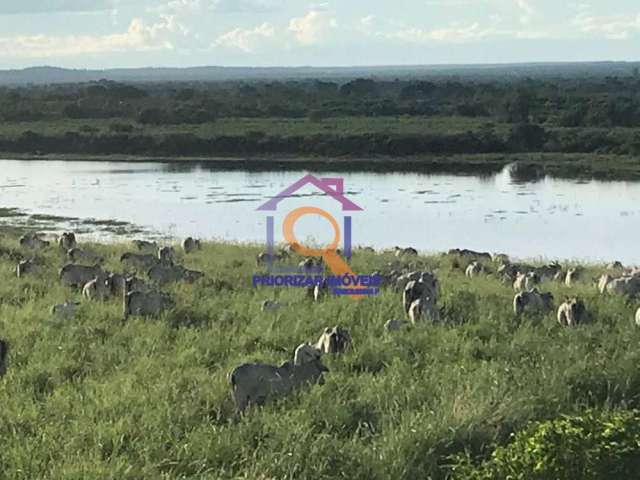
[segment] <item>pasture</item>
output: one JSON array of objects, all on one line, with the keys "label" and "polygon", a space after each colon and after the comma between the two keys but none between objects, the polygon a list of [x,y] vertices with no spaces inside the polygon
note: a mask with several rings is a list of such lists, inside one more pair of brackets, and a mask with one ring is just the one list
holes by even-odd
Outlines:
[{"label": "pasture", "polygon": [[[457,475],[453,466],[464,454],[474,462],[489,457],[496,447],[508,444],[512,433],[526,429],[530,422],[552,420],[589,411],[629,410],[640,407],[640,330],[632,321],[638,304],[620,296],[599,294],[592,282],[605,267],[588,265],[583,279],[571,288],[556,282],[544,282],[539,289],[554,293],[556,309],[566,296],[581,296],[594,322],[574,328],[560,327],[554,313],[513,317],[513,289],[489,274],[467,279],[462,269],[453,269],[451,259],[440,255],[399,258],[390,253],[357,252],[352,261],[354,271],[365,274],[394,267],[433,270],[440,281],[442,324],[419,324],[392,333],[384,330],[386,320],[404,318],[400,293],[386,287],[378,296],[360,300],[331,296],[315,304],[299,288],[253,288],[250,276],[265,270],[255,265],[259,246],[209,243],[190,255],[178,254],[178,261],[205,274],[198,282],[162,287],[176,298],[175,308],[155,318],[131,317],[124,322],[121,299],[91,302],[81,299],[80,291],[61,285],[56,272],[67,261],[56,245],[35,254],[45,265],[42,272],[17,279],[14,271],[19,255],[33,256],[19,247],[17,237],[5,234],[0,241],[0,337],[10,344],[7,373],[0,380],[0,477],[10,479],[114,478],[121,479],[339,479],[442,479]],[[290,360],[297,345],[317,339],[325,327],[337,325],[348,328],[354,344],[346,354],[322,358],[329,371],[324,382],[236,417],[227,374],[240,363],[259,361],[277,364]],[[123,244],[82,244],[104,258],[107,270],[123,271],[118,258],[133,247]],[[50,314],[50,307],[68,299],[82,302],[74,319],[58,319]],[[276,298],[284,307],[262,313],[261,303]]]}]

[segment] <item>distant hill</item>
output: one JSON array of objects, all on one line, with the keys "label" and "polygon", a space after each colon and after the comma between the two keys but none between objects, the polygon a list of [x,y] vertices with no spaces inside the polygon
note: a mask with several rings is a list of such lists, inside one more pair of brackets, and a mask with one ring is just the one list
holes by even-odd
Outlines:
[{"label": "distant hill", "polygon": [[242,80],[276,80],[318,78],[339,80],[359,77],[398,78],[417,77],[459,77],[483,79],[504,79],[528,77],[537,78],[548,76],[558,77],[626,75],[638,74],[640,62],[593,62],[589,63],[541,63],[517,64],[394,66],[346,67],[232,67],[210,66],[179,68],[140,68],[93,70],[69,69],[45,66],[28,68],[19,70],[0,70],[0,85],[16,85],[89,82],[103,79],[124,82],[200,82]]}]

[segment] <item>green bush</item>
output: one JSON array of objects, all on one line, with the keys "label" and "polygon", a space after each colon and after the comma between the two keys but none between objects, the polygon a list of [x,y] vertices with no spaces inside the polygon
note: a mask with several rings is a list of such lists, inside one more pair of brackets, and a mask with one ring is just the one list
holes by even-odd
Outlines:
[{"label": "green bush", "polygon": [[489,459],[478,466],[474,465],[468,456],[458,456],[453,469],[455,473],[454,478],[467,479],[545,479],[579,479],[583,480],[598,479],[626,479],[637,478],[640,473],[640,412],[636,410],[611,412],[590,410],[581,416],[564,417],[554,420],[535,423],[513,436],[513,440],[509,445],[497,448]]}]

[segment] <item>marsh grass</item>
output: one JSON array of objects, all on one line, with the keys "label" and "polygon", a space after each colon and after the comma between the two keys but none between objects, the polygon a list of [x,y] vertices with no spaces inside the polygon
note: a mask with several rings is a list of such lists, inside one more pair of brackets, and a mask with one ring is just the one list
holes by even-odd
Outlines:
[{"label": "marsh grass", "polygon": [[[256,267],[257,246],[205,243],[202,250],[181,259],[186,266],[204,271],[207,277],[194,285],[177,285],[166,288],[177,298],[177,307],[158,318],[131,318],[124,323],[119,299],[101,303],[83,303],[75,320],[52,319],[48,308],[67,299],[80,300],[79,292],[60,286],[56,276],[64,256],[53,247],[41,254],[48,268],[41,275],[15,279],[13,259],[0,255],[0,336],[10,341],[9,370],[0,382],[0,477],[10,479],[115,478],[119,479],[230,478],[346,478],[387,479],[446,478],[451,473],[449,458],[464,453],[483,459],[529,422],[595,409],[640,407],[640,332],[632,323],[636,305],[621,298],[599,296],[590,281],[600,267],[588,266],[587,281],[574,287],[548,283],[540,288],[553,291],[558,305],[565,295],[580,294],[593,313],[595,322],[575,329],[562,329],[551,315],[514,320],[511,305],[514,292],[490,276],[467,280],[444,256],[419,257],[411,266],[435,268],[442,286],[441,304],[446,322],[441,325],[424,325],[389,334],[382,327],[389,318],[402,318],[400,294],[385,288],[379,296],[356,301],[334,296],[318,304],[309,303],[300,289],[252,288],[251,275],[264,269]],[[316,339],[324,327],[339,324],[348,328],[355,344],[345,355],[327,359],[326,383],[249,411],[243,418],[235,418],[227,375],[237,364],[252,361],[280,363],[290,358],[299,342]],[[392,255],[357,252],[352,263],[355,272],[374,272],[397,260]],[[124,244],[84,244],[106,259],[105,268],[122,271],[117,258],[130,247]],[[287,305],[273,312],[261,313],[259,304],[270,297]],[[18,251],[17,239],[7,234],[0,242],[5,251]]]}]

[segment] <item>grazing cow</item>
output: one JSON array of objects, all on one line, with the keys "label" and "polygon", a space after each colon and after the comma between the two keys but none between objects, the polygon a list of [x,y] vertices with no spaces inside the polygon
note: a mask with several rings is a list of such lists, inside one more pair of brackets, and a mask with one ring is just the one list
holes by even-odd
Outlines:
[{"label": "grazing cow", "polygon": [[583,301],[577,298],[567,299],[558,309],[556,317],[561,326],[576,326],[586,321],[587,313],[585,305]]},{"label": "grazing cow", "polygon": [[151,291],[147,292],[132,291],[128,280],[123,297],[123,314],[125,321],[130,315],[139,316],[155,316],[175,306],[175,302],[169,294],[162,292]]},{"label": "grazing cow", "polygon": [[438,284],[436,278],[432,275],[425,276],[416,281],[410,281],[406,286],[403,292],[402,300],[404,311],[408,314],[410,306],[415,300],[424,299],[425,303],[431,303],[435,305],[438,298]]},{"label": "grazing cow", "polygon": [[188,237],[182,241],[182,248],[185,254],[189,254],[197,250],[201,250],[201,244],[199,239],[195,239],[191,237]]},{"label": "grazing cow", "polygon": [[327,354],[332,354],[343,353],[348,349],[351,344],[351,338],[347,330],[339,326],[335,326],[332,328],[327,327],[315,345],[315,348],[321,352]]},{"label": "grazing cow", "polygon": [[329,294],[329,287],[325,278],[320,282],[315,284],[313,288],[313,298],[315,302],[319,302],[321,300]]},{"label": "grazing cow", "polygon": [[76,247],[77,248],[72,248],[67,251],[67,255],[69,259],[73,262],[78,262],[83,261],[92,264],[96,264],[103,263],[104,259],[101,257],[93,253]]},{"label": "grazing cow", "polygon": [[147,273],[150,280],[161,285],[169,283],[174,283],[182,281],[185,281],[189,283],[193,283],[205,275],[201,272],[195,271],[186,269],[186,268],[180,265],[165,265],[161,264],[151,267]]},{"label": "grazing cow", "polygon": [[384,326],[386,331],[396,331],[400,330],[406,326],[406,322],[401,320],[393,319],[391,319],[386,322]]},{"label": "grazing cow", "polygon": [[89,266],[71,264],[67,264],[59,270],[59,277],[63,284],[69,286],[82,287],[95,278],[104,273],[99,265]]},{"label": "grazing cow", "polygon": [[396,246],[394,248],[394,253],[396,257],[409,256],[417,256],[418,252],[415,248],[411,247],[403,248]]},{"label": "grazing cow", "polygon": [[310,363],[321,359],[322,353],[319,349],[307,342],[302,344],[301,344],[295,349],[294,354],[294,365],[302,365],[306,363]]},{"label": "grazing cow", "polygon": [[540,293],[535,287],[533,290],[521,292],[515,295],[513,302],[513,307],[515,315],[518,316],[522,314],[525,310],[540,312],[547,312],[553,310],[553,296],[550,292]]},{"label": "grazing cow", "polygon": [[500,254],[491,254],[491,260],[496,263],[503,265],[504,264],[508,264],[510,263],[510,259],[508,255],[503,253],[498,253]]},{"label": "grazing cow", "polygon": [[158,243],[149,241],[143,240],[133,240],[132,243],[139,251],[155,251],[157,248],[157,244]]},{"label": "grazing cow", "polygon": [[611,275],[606,273],[601,275],[598,281],[597,287],[599,292],[602,294],[606,292],[608,284],[615,278]]},{"label": "grazing cow", "polygon": [[447,253],[447,255],[457,257],[467,264],[474,261],[492,261],[492,254],[485,252],[480,252],[467,249],[460,249],[456,248],[454,249],[450,249]]},{"label": "grazing cow", "polygon": [[280,303],[274,300],[268,300],[270,299],[263,301],[261,305],[261,311],[263,312],[274,311],[279,309],[283,306]]},{"label": "grazing cow", "polygon": [[7,341],[0,339],[0,378],[6,374],[7,366],[7,360],[9,348],[9,345]]},{"label": "grazing cow", "polygon": [[321,273],[324,269],[324,263],[322,258],[316,260],[316,259],[309,257],[299,262],[298,267],[302,273],[306,274],[317,273]]},{"label": "grazing cow", "polygon": [[40,238],[40,234],[29,233],[20,237],[19,242],[20,246],[23,247],[32,249],[36,250],[40,250],[45,248],[49,246],[49,242]]},{"label": "grazing cow", "polygon": [[157,257],[151,254],[140,254],[129,252],[122,254],[120,261],[127,264],[131,266],[139,271],[146,271],[160,263]]},{"label": "grazing cow", "polygon": [[540,278],[536,272],[530,272],[526,273],[518,273],[513,285],[514,291],[530,290],[540,283]]},{"label": "grazing cow", "polygon": [[175,255],[175,251],[173,247],[169,246],[165,246],[158,249],[158,260],[163,264],[169,265],[173,264]]},{"label": "grazing cow", "polygon": [[636,325],[640,327],[640,308],[637,309],[635,316],[635,321]]},{"label": "grazing cow", "polygon": [[77,311],[79,303],[68,300],[65,303],[52,306],[50,310],[51,315],[59,317],[66,319],[70,319],[74,317]]},{"label": "grazing cow", "polygon": [[576,267],[568,268],[565,279],[565,284],[566,286],[570,286],[574,284],[579,278],[582,272],[580,268]]},{"label": "grazing cow", "polygon": [[480,275],[483,271],[483,267],[479,262],[475,261],[473,261],[473,262],[469,264],[465,271],[466,278],[467,277],[472,278],[477,276]]},{"label": "grazing cow", "polygon": [[304,386],[323,382],[322,375],[329,370],[322,364],[321,360],[317,359],[298,365],[291,362],[286,362],[280,366],[255,363],[244,364],[235,368],[229,376],[237,412],[242,414],[249,405],[263,405],[266,401],[278,397],[282,397]]},{"label": "grazing cow", "polygon": [[439,318],[440,313],[434,302],[428,299],[423,297],[412,302],[409,308],[408,315],[410,322],[415,325],[415,324],[420,323],[424,320],[430,320],[433,322],[439,321],[440,317]]},{"label": "grazing cow", "polygon": [[636,276],[622,276],[624,277],[614,278],[607,282],[605,288],[608,293],[623,295],[633,298],[637,296],[640,291],[640,277]]},{"label": "grazing cow", "polygon": [[262,252],[257,255],[256,259],[257,265],[272,263],[274,262],[283,260],[288,257],[282,252],[273,252],[271,255],[267,252]]},{"label": "grazing cow", "polygon": [[66,252],[76,247],[77,243],[75,235],[73,232],[64,232],[58,240],[58,244],[61,249]]},{"label": "grazing cow", "polygon": [[111,287],[111,294],[114,296],[119,296],[123,295],[126,287],[126,282],[127,278],[126,274],[114,273],[108,273],[108,277],[109,283]]},{"label": "grazing cow", "polygon": [[504,284],[513,284],[517,277],[519,271],[519,267],[514,264],[506,263],[502,264],[497,268],[496,273],[497,278],[501,280]]},{"label": "grazing cow", "polygon": [[104,301],[111,297],[112,291],[112,287],[109,280],[109,276],[102,271],[98,276],[85,284],[82,290],[82,296],[88,300],[97,300]]},{"label": "grazing cow", "polygon": [[28,274],[36,274],[40,272],[41,268],[40,264],[33,260],[24,260],[20,261],[16,267],[16,274],[18,278],[20,278]]},{"label": "grazing cow", "polygon": [[562,267],[559,263],[555,262],[539,267],[534,267],[532,270],[537,276],[540,282],[553,280],[558,272],[562,271]]}]

